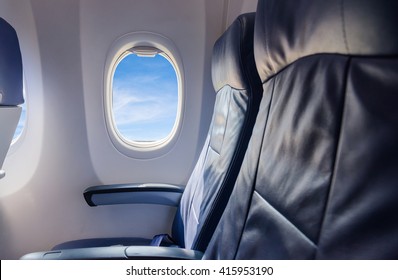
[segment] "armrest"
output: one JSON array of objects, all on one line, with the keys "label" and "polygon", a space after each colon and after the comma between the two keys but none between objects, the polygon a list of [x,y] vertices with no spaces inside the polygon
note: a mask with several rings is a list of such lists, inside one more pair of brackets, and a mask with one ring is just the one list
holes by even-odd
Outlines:
[{"label": "armrest", "polygon": [[117,259],[158,259],[181,260],[199,260],[203,257],[203,253],[198,251],[183,249],[182,248],[168,247],[139,246],[117,246],[113,247],[103,247],[89,248],[69,249],[56,251],[38,252],[25,255],[20,259],[25,260],[39,260],[44,259],[67,260],[86,260]]},{"label": "armrest", "polygon": [[89,206],[95,206],[102,205],[125,204],[157,204],[173,206],[178,206],[180,200],[185,187],[175,185],[154,183],[150,184],[120,184],[110,185],[94,186],[87,188],[84,192],[84,197]]},{"label": "armrest", "polygon": [[125,252],[128,259],[157,259],[190,260],[199,260],[203,258],[203,253],[199,251],[185,249],[181,248],[171,247],[166,247],[144,246],[130,246],[126,248]]}]

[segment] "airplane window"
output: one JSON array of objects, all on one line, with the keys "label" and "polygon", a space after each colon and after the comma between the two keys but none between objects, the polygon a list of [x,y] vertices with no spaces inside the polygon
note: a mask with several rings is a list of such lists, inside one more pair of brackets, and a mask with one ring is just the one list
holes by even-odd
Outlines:
[{"label": "airplane window", "polygon": [[133,48],[122,55],[118,61],[114,70],[112,84],[112,111],[114,126],[119,137],[124,141],[131,145],[142,146],[165,142],[172,136],[175,129],[178,116],[179,103],[179,91],[178,79],[174,65],[167,55],[155,48],[147,48],[135,49]]},{"label": "airplane window", "polygon": [[15,132],[13,138],[12,143],[15,143],[18,139],[22,133],[23,130],[25,126],[26,120],[26,99],[25,88],[25,84],[23,84],[23,94],[25,101],[21,106],[22,108],[21,115]]}]

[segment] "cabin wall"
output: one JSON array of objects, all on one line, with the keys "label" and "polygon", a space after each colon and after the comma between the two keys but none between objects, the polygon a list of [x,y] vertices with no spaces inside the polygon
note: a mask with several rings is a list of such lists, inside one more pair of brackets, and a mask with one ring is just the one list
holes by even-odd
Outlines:
[{"label": "cabin wall", "polygon": [[[210,69],[210,58],[212,44],[221,32],[221,21],[216,16],[222,9],[223,1],[185,1],[175,0],[165,1],[149,0],[132,2],[127,0],[114,2],[105,0],[90,0],[81,2],[81,33],[82,59],[85,100],[90,152],[95,172],[101,181],[107,183],[144,182],[162,182],[180,184],[185,184],[193,167],[194,160],[204,139],[204,133],[208,126],[215,95],[211,82]],[[127,156],[115,150],[106,130],[103,111],[104,69],[107,54],[111,45],[116,40],[129,32],[155,32],[166,37],[174,43],[183,61],[184,85],[184,94],[185,100],[182,127],[177,141],[170,151],[157,157],[146,159],[139,159]],[[93,2],[97,8],[93,11]],[[216,26],[212,31],[210,26]]]},{"label": "cabin wall", "polygon": [[[242,12],[255,11],[255,1],[193,0],[172,0],[168,1],[140,0],[132,1],[80,0],[0,0],[0,15],[12,24],[19,35],[23,59],[26,84],[28,111],[27,124],[21,138],[11,148],[4,165],[7,172],[6,178],[0,181],[0,259],[15,259],[28,252],[46,250],[58,243],[74,239],[109,236],[133,236],[150,237],[158,233],[167,232],[175,210],[167,207],[148,205],[125,205],[96,207],[92,208],[86,205],[82,193],[86,187],[99,184],[154,182],[185,184],[188,179],[206,135],[211,116],[215,96],[211,81],[210,60],[213,44],[233,18]],[[184,83],[184,117],[179,137],[172,149],[159,157],[144,160],[124,155],[115,148],[107,134],[104,116],[104,70],[107,54],[112,43],[121,36],[134,31],[146,31],[158,33],[170,39],[176,46],[183,61]]]}]

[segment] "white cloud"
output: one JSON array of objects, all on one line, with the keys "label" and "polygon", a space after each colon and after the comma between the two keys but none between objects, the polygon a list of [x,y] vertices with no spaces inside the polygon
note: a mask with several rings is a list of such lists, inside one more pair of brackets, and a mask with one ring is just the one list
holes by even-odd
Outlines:
[{"label": "white cloud", "polygon": [[151,122],[158,121],[165,118],[175,118],[177,107],[177,98],[169,98],[171,94],[164,94],[163,96],[160,94],[155,95],[148,93],[136,93],[126,90],[114,91],[113,105],[113,109],[116,122],[120,125],[129,124],[133,124],[139,122]]}]

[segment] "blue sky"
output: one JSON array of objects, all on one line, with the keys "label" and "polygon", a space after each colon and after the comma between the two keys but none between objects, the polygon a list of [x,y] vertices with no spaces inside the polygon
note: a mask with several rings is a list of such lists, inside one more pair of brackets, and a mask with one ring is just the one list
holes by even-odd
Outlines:
[{"label": "blue sky", "polygon": [[165,138],[170,132],[173,127],[176,118],[178,99],[178,85],[175,70],[168,60],[159,54],[154,57],[139,57],[134,54],[130,54],[123,59],[118,65],[114,73],[113,86],[113,109],[114,117],[117,129],[125,138],[135,141],[155,141]]}]

